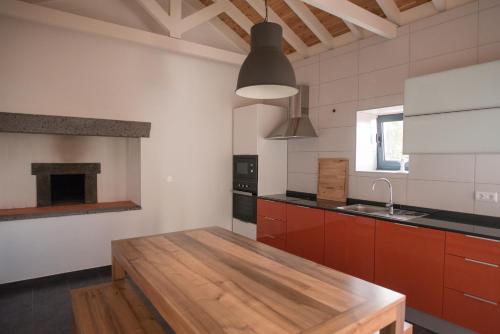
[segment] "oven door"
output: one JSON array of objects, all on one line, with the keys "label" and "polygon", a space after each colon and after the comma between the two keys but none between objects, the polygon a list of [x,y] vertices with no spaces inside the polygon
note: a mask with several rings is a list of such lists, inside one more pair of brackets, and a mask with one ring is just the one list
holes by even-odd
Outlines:
[{"label": "oven door", "polygon": [[233,217],[242,221],[250,223],[256,224],[257,212],[257,196],[252,194],[253,193],[233,190]]},{"label": "oven door", "polygon": [[258,168],[257,164],[258,159],[256,155],[235,155],[233,158],[233,180],[243,180],[249,182],[256,182],[258,175]]}]

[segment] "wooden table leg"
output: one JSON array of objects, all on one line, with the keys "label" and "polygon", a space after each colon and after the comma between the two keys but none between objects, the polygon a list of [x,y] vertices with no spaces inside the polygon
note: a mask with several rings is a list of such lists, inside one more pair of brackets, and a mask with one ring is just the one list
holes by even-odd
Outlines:
[{"label": "wooden table leg", "polygon": [[126,273],[125,271],[119,262],[114,256],[112,259],[112,280],[120,280],[125,278]]},{"label": "wooden table leg", "polygon": [[405,303],[401,303],[400,305],[396,306],[396,321],[392,323],[380,330],[380,334],[402,334],[404,333],[405,311]]}]

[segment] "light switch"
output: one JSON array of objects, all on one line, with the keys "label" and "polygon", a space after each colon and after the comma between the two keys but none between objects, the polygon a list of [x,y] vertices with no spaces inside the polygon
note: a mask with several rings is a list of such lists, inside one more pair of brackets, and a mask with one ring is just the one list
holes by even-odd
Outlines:
[{"label": "light switch", "polygon": [[483,192],[477,191],[475,196],[477,201],[488,202],[494,202],[494,203],[498,202],[498,193],[496,192]]}]

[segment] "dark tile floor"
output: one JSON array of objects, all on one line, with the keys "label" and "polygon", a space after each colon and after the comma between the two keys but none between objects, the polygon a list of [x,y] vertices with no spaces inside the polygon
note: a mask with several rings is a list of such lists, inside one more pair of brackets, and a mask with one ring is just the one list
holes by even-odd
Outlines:
[{"label": "dark tile floor", "polygon": [[[110,267],[103,267],[88,270],[15,283],[0,285],[0,334],[63,334],[72,333],[73,322],[70,295],[70,289],[111,281],[111,272]],[[413,334],[432,334],[434,333],[421,327],[415,325]],[[162,319],[160,319],[167,333],[174,333]]]}]

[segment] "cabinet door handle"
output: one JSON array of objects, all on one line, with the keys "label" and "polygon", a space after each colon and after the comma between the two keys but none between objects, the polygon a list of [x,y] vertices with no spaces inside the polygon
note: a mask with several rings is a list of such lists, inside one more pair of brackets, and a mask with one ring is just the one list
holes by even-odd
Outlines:
[{"label": "cabinet door handle", "polygon": [[296,205],[294,206],[307,209],[311,209],[311,208],[306,206],[300,205]]},{"label": "cabinet door handle", "polygon": [[498,304],[495,302],[482,298],[465,293],[463,293],[464,296],[472,299],[486,303],[497,306]]},{"label": "cabinet door handle", "polygon": [[263,217],[267,219],[269,219],[267,220],[277,221],[277,219],[266,216]]},{"label": "cabinet door handle", "polygon": [[500,266],[498,265],[486,262],[476,260],[468,258],[465,258],[465,261],[479,264],[488,266],[492,267],[497,268]]},{"label": "cabinet door handle", "polygon": [[392,222],[392,223],[400,226],[413,228],[417,229],[420,227],[412,225],[408,225],[400,223]]},{"label": "cabinet door handle", "polygon": [[267,237],[271,239],[276,239],[276,237],[272,235],[266,234],[265,233],[264,237]]},{"label": "cabinet door handle", "polygon": [[500,242],[500,240],[492,239],[484,237],[482,237],[471,235],[466,234],[465,236],[471,238],[473,238],[483,240],[495,242]]}]

